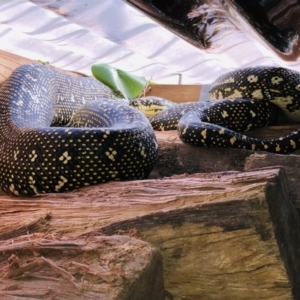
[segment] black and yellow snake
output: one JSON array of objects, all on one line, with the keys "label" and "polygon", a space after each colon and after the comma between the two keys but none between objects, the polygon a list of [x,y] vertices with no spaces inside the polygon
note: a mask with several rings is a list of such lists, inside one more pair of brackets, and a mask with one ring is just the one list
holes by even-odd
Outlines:
[{"label": "black and yellow snake", "polygon": [[[121,101],[111,101],[106,98],[114,98],[114,94],[105,86],[94,79],[85,77],[75,78],[37,63],[20,66],[3,85],[0,92],[0,187],[2,191],[16,195],[31,195],[50,192],[62,192],[93,184],[114,180],[142,179],[147,177],[152,169],[158,154],[158,148],[156,138],[148,119],[140,112]],[[76,128],[82,124],[85,128]]]},{"label": "black and yellow snake", "polygon": [[[224,100],[205,103],[195,103],[172,105],[167,101],[162,105],[170,108],[150,118],[151,124],[145,116],[134,108],[139,106],[139,102],[134,99],[129,107],[128,101],[112,100],[117,97],[110,89],[92,78],[75,78],[37,63],[20,66],[3,85],[0,91],[0,187],[2,191],[16,195],[31,195],[52,192],[62,192],[93,184],[114,180],[126,180],[146,178],[152,170],[158,154],[158,147],[155,135],[151,125],[157,130],[177,129],[182,140],[193,145],[215,147],[231,147],[280,153],[288,153],[300,148],[300,130],[282,138],[266,140],[254,139],[239,133],[274,123],[280,108],[290,121],[300,121],[300,73],[286,69],[265,67],[243,69],[223,75],[213,84],[211,91],[211,100]],[[153,110],[160,109],[157,105],[150,102],[146,105]]]},{"label": "black and yellow snake", "polygon": [[151,124],[155,130],[166,130],[177,129],[181,140],[192,145],[212,147],[228,147],[253,150],[261,150],[270,152],[287,154],[300,148],[300,129],[287,136],[273,139],[261,140],[245,136],[243,132],[269,125],[275,124],[280,110],[290,122],[300,122],[300,72],[278,67],[256,67],[233,71],[219,77],[212,85],[210,92],[210,103],[190,103],[177,105],[152,117]]}]

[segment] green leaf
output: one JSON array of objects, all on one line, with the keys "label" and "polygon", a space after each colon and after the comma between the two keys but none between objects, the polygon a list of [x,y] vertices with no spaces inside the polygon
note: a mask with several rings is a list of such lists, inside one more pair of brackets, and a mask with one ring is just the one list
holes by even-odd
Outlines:
[{"label": "green leaf", "polygon": [[106,64],[97,64],[92,66],[92,73],[95,78],[112,89],[113,91],[117,92],[121,92],[125,98],[134,98],[140,95],[143,91],[147,84],[147,80],[143,77],[138,76],[130,74],[121,70],[114,68]]},{"label": "green leaf", "polygon": [[48,65],[51,63],[49,61],[35,60],[39,63],[44,65]]}]

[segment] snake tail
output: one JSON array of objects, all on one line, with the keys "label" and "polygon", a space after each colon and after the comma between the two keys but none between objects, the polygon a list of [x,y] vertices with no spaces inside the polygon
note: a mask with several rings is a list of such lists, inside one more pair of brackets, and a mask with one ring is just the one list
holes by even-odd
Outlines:
[{"label": "snake tail", "polygon": [[[235,148],[253,150],[261,150],[269,152],[286,154],[294,151],[300,148],[300,129],[286,136],[273,139],[268,139],[260,140],[255,138],[249,137],[242,133],[249,130],[269,125],[273,125],[276,121],[277,107],[270,103],[264,101],[260,102],[244,99],[236,99],[234,100],[225,100],[217,102],[212,106],[205,110],[190,110],[180,119],[177,130],[180,138],[183,142],[196,146]],[[243,107],[248,108],[243,111]],[[231,120],[231,115],[235,120]],[[265,118],[266,114],[270,117]],[[239,118],[236,118],[238,112]]]}]

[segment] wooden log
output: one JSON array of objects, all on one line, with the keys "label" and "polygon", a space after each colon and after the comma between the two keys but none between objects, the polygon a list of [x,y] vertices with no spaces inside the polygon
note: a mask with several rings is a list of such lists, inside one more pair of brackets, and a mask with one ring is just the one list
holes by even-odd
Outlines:
[{"label": "wooden log", "polygon": [[256,169],[273,166],[276,166],[284,168],[286,174],[289,182],[291,196],[294,201],[297,208],[300,209],[300,186],[299,182],[300,174],[300,155],[282,155],[266,153],[254,153],[245,159],[245,164],[244,168],[246,171]]},{"label": "wooden log", "polygon": [[[290,191],[296,206],[300,211],[300,186],[298,182],[300,175],[300,149],[288,155],[275,154],[264,152],[256,152],[247,150],[220,148],[199,148],[184,144],[179,139],[176,131],[168,131],[166,132],[156,132],[160,151],[158,160],[149,178],[159,178],[176,174],[202,172],[204,173],[211,172],[236,170],[243,171],[247,171],[266,167],[277,166],[284,168],[290,185]],[[251,136],[270,138],[286,134],[298,128],[299,124],[285,126],[276,126],[268,127],[255,131],[251,132]]]},{"label": "wooden log", "polygon": [[40,222],[41,218],[45,217],[43,225],[36,227],[38,231],[69,236],[110,235],[121,234],[130,235],[151,243],[161,250],[163,258],[165,287],[168,293],[176,299],[280,299],[292,299],[293,295],[296,299],[300,297],[300,272],[298,254],[300,240],[299,231],[299,217],[289,196],[289,189],[284,172],[277,168],[257,171],[183,175],[162,179],[125,182],[112,182],[68,193],[46,195],[30,199],[2,196],[0,209],[1,221],[5,228],[0,227],[0,234],[17,233],[19,228],[24,228],[28,225]]},{"label": "wooden log", "polygon": [[[246,160],[249,156],[255,153],[254,151],[228,148],[218,148],[196,147],[182,143],[179,138],[176,131],[164,131],[155,133],[159,144],[159,155],[158,160],[149,178],[160,178],[166,176],[170,176],[174,174],[179,174],[186,173],[190,174],[199,172],[203,173],[224,171],[234,170],[243,171]],[[298,125],[293,125],[286,128],[282,126],[277,126],[265,128],[252,132],[252,136],[260,136],[264,132],[265,137],[279,136],[283,131],[289,131]],[[300,149],[292,153],[295,156],[300,154]]]},{"label": "wooden log", "polygon": [[125,236],[99,237],[94,236],[87,238],[57,236],[46,234],[34,234],[19,237],[12,240],[8,240],[0,243],[0,295],[1,299],[43,299],[94,299],[113,300],[132,299],[136,300],[145,299],[149,300],[164,299],[162,258],[159,250],[148,243]]}]

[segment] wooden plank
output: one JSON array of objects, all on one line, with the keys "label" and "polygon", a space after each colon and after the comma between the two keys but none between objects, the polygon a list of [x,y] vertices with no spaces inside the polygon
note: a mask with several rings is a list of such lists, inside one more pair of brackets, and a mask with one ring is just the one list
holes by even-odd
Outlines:
[{"label": "wooden plank", "polygon": [[148,242],[159,248],[163,255],[165,287],[168,293],[179,299],[185,297],[189,299],[292,299],[292,295],[300,297],[300,272],[297,252],[300,246],[299,225],[298,216],[289,195],[289,187],[284,174],[279,168],[239,173],[235,172],[185,175],[157,180],[146,180],[126,182],[112,182],[68,193],[46,195],[31,199],[2,196],[0,209],[1,221],[5,228],[0,227],[0,234],[19,231],[17,229],[45,217],[44,225],[37,230],[51,234],[63,234],[67,236],[111,235],[118,234],[130,235]]},{"label": "wooden plank", "polygon": [[156,84],[154,85],[150,85],[150,89],[151,90],[147,91],[147,96],[159,96],[167,99],[177,103],[190,102],[195,102],[199,101],[200,94],[201,90],[201,85],[172,85],[160,84]]}]

